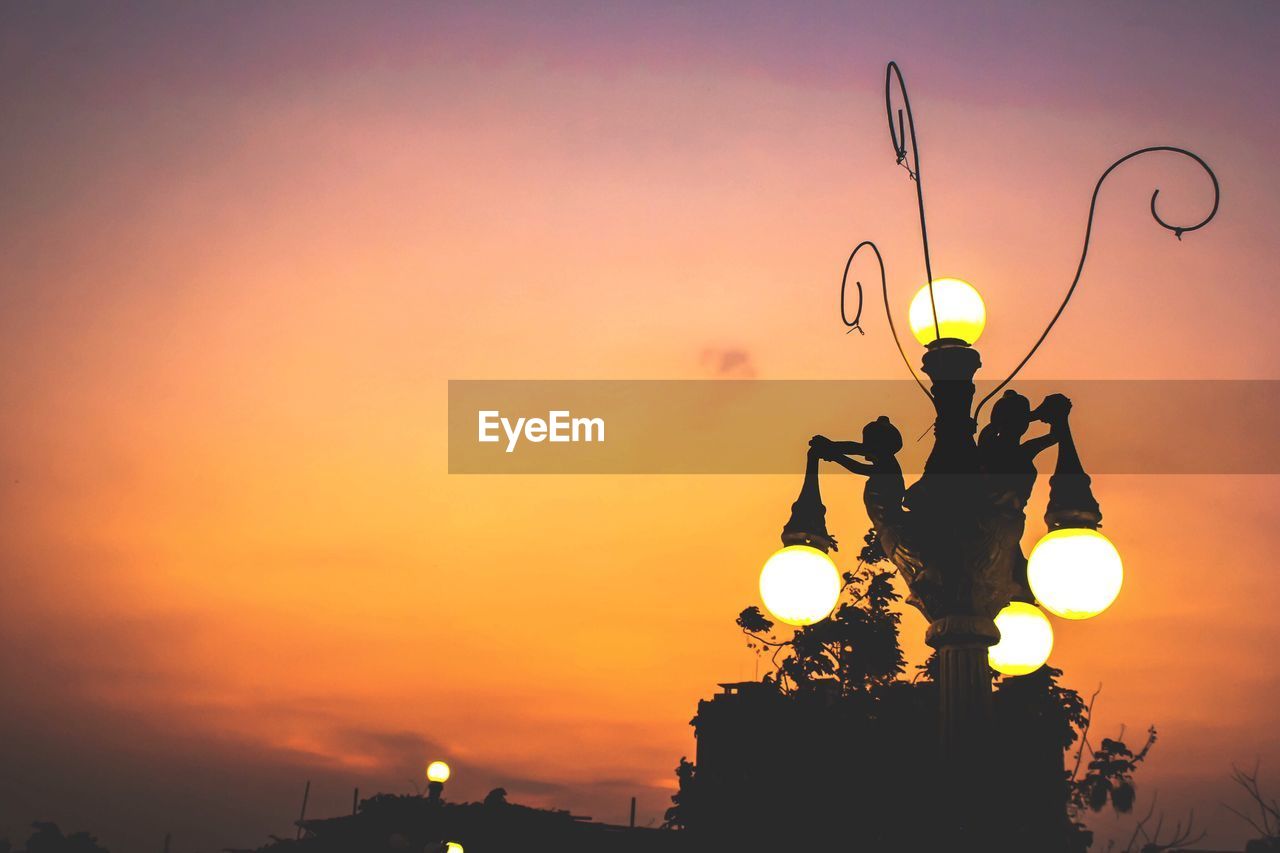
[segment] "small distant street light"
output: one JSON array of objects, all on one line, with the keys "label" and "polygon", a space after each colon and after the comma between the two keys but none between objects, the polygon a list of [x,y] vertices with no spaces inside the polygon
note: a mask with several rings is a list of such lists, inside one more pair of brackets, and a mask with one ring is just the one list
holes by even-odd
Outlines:
[{"label": "small distant street light", "polygon": [[424,849],[424,853],[464,853],[464,849],[461,843],[453,841],[439,841],[427,844]]},{"label": "small distant street light", "polygon": [[433,802],[439,802],[443,791],[444,784],[450,778],[451,772],[449,765],[445,761],[436,760],[429,764],[426,771],[428,782],[428,799]]}]

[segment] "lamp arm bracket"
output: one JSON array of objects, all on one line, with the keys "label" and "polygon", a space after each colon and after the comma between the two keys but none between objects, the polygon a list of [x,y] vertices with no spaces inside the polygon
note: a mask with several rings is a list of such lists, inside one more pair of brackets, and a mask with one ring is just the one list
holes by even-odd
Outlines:
[{"label": "lamp arm bracket", "polygon": [[1082,250],[1075,274],[1060,305],[1039,337],[1028,352],[1008,376],[980,401],[975,411],[975,418],[986,403],[1002,391],[1018,374],[1038,350],[1065,310],[1081,279],[1090,246],[1099,195],[1106,180],[1117,168],[1128,161],[1146,154],[1160,152],[1170,152],[1189,158],[1197,164],[1211,180],[1213,192],[1213,204],[1207,215],[1198,222],[1190,225],[1176,225],[1169,222],[1160,215],[1157,205],[1160,189],[1156,188],[1151,195],[1150,212],[1156,223],[1173,234],[1180,241],[1183,234],[1197,230],[1208,224],[1217,214],[1220,202],[1220,184],[1212,168],[1198,155],[1188,150],[1174,146],[1152,146],[1133,151],[1116,160],[1102,173],[1095,186],[1090,202]]},{"label": "lamp arm bracket", "polygon": [[865,247],[869,247],[874,254],[879,267],[886,317],[898,351],[912,377],[923,392],[932,400],[932,395],[915,370],[905,352],[895,326],[888,300],[886,272],[882,254],[874,242],[865,240],[856,245],[850,254],[843,271],[840,294],[840,309],[842,321],[849,327],[847,334],[856,329],[862,334],[866,333],[861,329],[860,322],[863,310],[863,288],[860,280],[854,279],[858,294],[858,307],[854,319],[850,322],[846,310],[846,300],[847,282],[851,268],[858,253]]}]

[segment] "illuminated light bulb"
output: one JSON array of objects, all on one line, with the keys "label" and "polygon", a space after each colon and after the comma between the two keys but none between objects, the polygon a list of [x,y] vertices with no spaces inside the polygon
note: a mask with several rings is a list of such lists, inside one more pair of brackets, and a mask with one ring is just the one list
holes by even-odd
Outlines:
[{"label": "illuminated light bulb", "polygon": [[450,841],[446,843],[445,849],[445,853],[464,853],[464,847],[459,843]]},{"label": "illuminated light bulb", "polygon": [[[910,327],[917,340],[924,346],[939,338],[959,339],[970,345],[975,343],[984,330],[986,315],[984,302],[976,289],[966,282],[953,278],[934,279],[932,303],[930,297],[930,288],[926,285],[917,292],[910,303],[908,317]],[[937,311],[937,329],[935,326],[933,308],[935,304]]]},{"label": "illuminated light bulb", "polygon": [[428,781],[442,784],[448,781],[451,774],[451,770],[448,764],[443,761],[432,761],[428,766],[426,773]]},{"label": "illuminated light bulb", "polygon": [[1050,532],[1039,541],[1032,551],[1028,561],[1028,581],[1037,601],[1050,612],[1062,618],[1079,620],[1093,617],[1107,609],[1119,594],[1123,581],[1123,565],[1117,549],[1103,534],[1091,528],[1061,528]]},{"label": "illuminated light bulb", "polygon": [[840,574],[833,562],[823,551],[806,545],[791,545],[781,549],[771,556],[762,569],[760,579],[760,593],[766,607],[776,619],[794,626],[806,626],[820,621],[829,615],[838,601],[843,584]]},{"label": "illuminated light bulb", "polygon": [[1038,669],[1047,661],[1053,646],[1053,630],[1048,620],[1036,605],[1018,601],[1013,601],[999,612],[994,621],[1000,632],[1000,641],[989,648],[989,662],[991,667],[1002,674],[1012,676],[1028,674]]}]

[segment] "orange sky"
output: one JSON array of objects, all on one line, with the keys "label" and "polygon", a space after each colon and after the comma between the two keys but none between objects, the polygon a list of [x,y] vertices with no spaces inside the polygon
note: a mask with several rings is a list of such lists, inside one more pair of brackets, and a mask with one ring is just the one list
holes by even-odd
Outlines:
[{"label": "orange sky", "polygon": [[[1132,147],[1175,143],[1203,153],[1224,185],[1219,219],[1179,244],[1149,221],[1145,200],[1157,184],[1170,217],[1199,218],[1209,195],[1191,167],[1154,159],[1117,174],[1105,193],[1089,268],[1076,300],[1026,375],[1038,378],[1277,378],[1275,273],[1277,12],[1261,5],[1140,4],[1052,10],[986,3],[967,14],[925,3],[886,12],[548,7],[533,13],[279,4],[235,9],[38,7],[0,13],[0,163],[0,438],[0,656],[6,681],[0,837],[42,817],[98,832],[108,844],[157,844],[167,830],[196,850],[256,843],[289,829],[305,779],[313,779],[312,814],[347,808],[351,789],[406,791],[431,756],[455,763],[449,795],[474,798],[501,784],[516,798],[622,821],[635,794],[643,823],[660,818],[679,757],[693,751],[688,719],[716,682],[752,676],[753,662],[731,620],[748,603],[799,481],[788,477],[447,476],[445,382],[459,378],[710,378],[706,352],[740,351],[758,378],[887,378],[901,375],[882,317],[872,313],[866,338],[844,336],[834,301],[844,253],[863,237],[880,243],[902,311],[920,273],[912,187],[893,162],[882,121],[883,62],[897,58],[909,79],[924,153],[935,271],[973,281],[989,304],[982,354],[993,373],[1016,360],[1054,308],[1077,260],[1088,194],[1101,169]],[[1128,569],[1124,594],[1103,618],[1058,628],[1054,661],[1082,691],[1103,683],[1098,718],[1105,733],[1157,723],[1162,738],[1138,781],[1172,816],[1192,805],[1219,845],[1244,837],[1223,808],[1231,762],[1253,763],[1280,781],[1275,552],[1276,477],[1105,477],[1096,488]],[[841,479],[827,492],[831,530],[854,542],[866,527],[855,483]],[[923,621],[912,612],[903,627],[917,660]]]}]

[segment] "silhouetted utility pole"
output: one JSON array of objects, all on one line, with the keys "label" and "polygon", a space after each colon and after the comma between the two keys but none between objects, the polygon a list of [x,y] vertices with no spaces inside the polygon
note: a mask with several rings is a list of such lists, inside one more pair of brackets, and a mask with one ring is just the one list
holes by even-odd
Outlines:
[{"label": "silhouetted utility pole", "polygon": [[310,784],[309,779],[305,785],[300,814],[298,821],[298,826],[296,835],[296,839],[301,839],[303,832],[303,828],[302,824],[305,819],[306,810],[309,796]]}]

